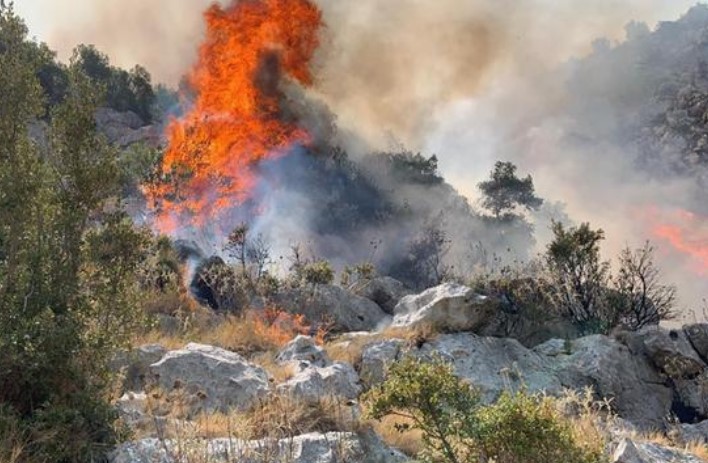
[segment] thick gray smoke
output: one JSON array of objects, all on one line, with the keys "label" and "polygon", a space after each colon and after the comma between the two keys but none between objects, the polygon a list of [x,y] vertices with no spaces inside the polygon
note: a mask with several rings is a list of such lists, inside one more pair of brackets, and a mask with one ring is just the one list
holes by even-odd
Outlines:
[{"label": "thick gray smoke", "polygon": [[[336,140],[356,156],[401,145],[439,157],[441,171],[454,188],[475,201],[477,183],[487,175],[496,159],[513,160],[523,173],[532,172],[539,194],[551,202],[562,201],[566,212],[575,222],[587,221],[607,231],[606,251],[609,258],[625,245],[638,245],[648,238],[656,242],[667,278],[677,283],[687,306],[694,307],[708,294],[708,277],[696,270],[700,262],[656,235],[656,227],[667,224],[688,228],[684,237],[694,246],[706,246],[705,184],[688,175],[645,162],[635,138],[621,136],[637,133],[639,121],[654,109],[651,91],[635,91],[647,73],[638,72],[650,47],[619,54],[611,50],[626,38],[625,25],[634,20],[647,22],[627,29],[633,40],[653,29],[658,21],[677,19],[695,0],[556,1],[552,0],[319,0],[327,27],[315,70],[318,80],[312,95],[331,108],[340,128]],[[175,83],[192,62],[202,28],[200,12],[208,4],[207,0],[100,1],[76,0],[61,3],[48,0],[26,0],[44,4],[44,13],[54,18],[52,29],[43,36],[65,53],[77,43],[95,43],[123,66],[141,62],[161,81]],[[260,227],[304,239],[316,217],[312,196],[277,191],[268,194],[277,214],[264,217]],[[375,228],[360,235],[360,243],[343,240],[325,226],[320,235],[325,249],[340,250],[345,261],[362,257],[352,250],[380,237],[394,242],[401,229]],[[494,241],[477,221],[457,221],[451,216],[445,221],[452,238],[466,249],[476,239]],[[392,198],[415,202],[431,214],[439,197],[420,187],[388,185]],[[536,232],[538,250],[548,240],[547,217],[563,215],[549,206],[538,220]],[[670,69],[670,64],[655,64],[653,70]],[[313,118],[326,131],[327,119]],[[690,221],[682,210],[697,214]],[[287,214],[298,209],[308,213]],[[77,10],[82,16],[69,19]],[[666,33],[659,40],[671,41]]]}]

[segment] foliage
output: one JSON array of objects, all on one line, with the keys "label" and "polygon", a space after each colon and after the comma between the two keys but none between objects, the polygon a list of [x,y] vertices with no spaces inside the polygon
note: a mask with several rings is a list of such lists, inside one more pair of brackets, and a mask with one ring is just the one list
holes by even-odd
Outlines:
[{"label": "foliage", "polygon": [[479,450],[482,456],[481,461],[493,461],[499,463],[538,463],[555,462],[578,463],[598,463],[606,460],[603,447],[599,445],[585,445],[581,443],[581,436],[576,435],[568,420],[561,416],[553,399],[549,397],[536,397],[521,391],[514,393],[504,392],[496,403],[479,409],[476,414]]},{"label": "foliage", "polygon": [[392,415],[403,419],[406,423],[397,425],[401,433],[411,428],[421,431],[424,447],[421,458],[428,462],[465,463],[489,462],[506,463],[542,463],[551,462],[584,463],[599,463],[605,461],[603,442],[586,441],[561,412],[552,398],[532,396],[523,391],[503,394],[495,404],[481,405],[479,393],[471,386],[455,376],[452,366],[437,358],[425,360],[408,357],[391,366],[386,382],[367,393],[370,418],[379,420]]},{"label": "foliage", "polygon": [[364,262],[353,266],[346,266],[342,271],[340,278],[340,282],[342,286],[348,286],[361,281],[365,281],[373,279],[376,275],[376,267],[371,262]]},{"label": "foliage", "polygon": [[404,431],[411,427],[422,431],[425,450],[424,461],[435,461],[438,456],[451,463],[460,463],[466,461],[474,461],[472,441],[476,425],[474,418],[480,400],[479,393],[468,384],[459,380],[454,374],[451,366],[439,358],[428,361],[407,357],[391,366],[387,380],[367,393],[365,399],[369,404],[369,417],[379,420],[392,414],[405,419],[412,424],[399,425],[399,430]]},{"label": "foliage", "polygon": [[75,51],[72,60],[79,69],[98,84],[104,87],[106,91],[106,102],[108,106],[120,112],[133,111],[146,123],[152,122],[152,109],[155,97],[151,82],[151,77],[147,70],[140,66],[135,66],[130,72],[111,66],[108,57],[91,45],[79,45]]},{"label": "foliage", "polygon": [[566,229],[560,222],[554,222],[552,228],[554,239],[547,247],[546,260],[551,274],[555,295],[558,300],[558,306],[575,321],[589,330],[605,331],[612,327],[614,315],[610,313],[606,303],[606,290],[609,276],[609,264],[600,259],[600,243],[604,238],[604,232],[600,230],[593,230],[588,223]]},{"label": "foliage", "polygon": [[144,233],[135,229],[112,199],[118,191],[116,153],[95,131],[94,112],[102,96],[75,65],[68,70],[68,89],[63,103],[50,112],[49,144],[41,151],[28,137],[28,124],[44,114],[42,87],[37,76],[42,64],[26,42],[27,29],[10,6],[0,8],[0,110],[0,326],[0,350],[0,400],[3,416],[14,416],[21,431],[31,445],[26,450],[28,457],[38,461],[68,462],[93,460],[119,437],[112,425],[115,414],[106,399],[112,380],[107,364],[115,346],[124,345],[137,316],[135,273],[142,255]]},{"label": "foliage", "polygon": [[306,283],[314,285],[321,284],[326,285],[331,284],[334,280],[334,271],[330,263],[325,260],[318,260],[304,265],[301,270],[302,274],[302,278]]},{"label": "foliage", "polygon": [[530,175],[522,179],[516,176],[517,166],[510,162],[497,161],[488,181],[481,182],[478,186],[483,195],[482,205],[489,210],[498,218],[505,214],[511,214],[518,208],[524,208],[528,210],[536,210],[543,204],[543,200],[536,196],[532,178]]},{"label": "foliage", "polygon": [[622,251],[619,260],[619,270],[613,281],[614,290],[611,294],[610,298],[618,323],[632,330],[637,330],[648,325],[657,325],[663,320],[668,320],[674,317],[673,309],[676,299],[676,289],[672,286],[662,284],[659,279],[660,273],[653,260],[653,254],[654,248],[647,242],[643,247],[633,251],[627,247]]}]

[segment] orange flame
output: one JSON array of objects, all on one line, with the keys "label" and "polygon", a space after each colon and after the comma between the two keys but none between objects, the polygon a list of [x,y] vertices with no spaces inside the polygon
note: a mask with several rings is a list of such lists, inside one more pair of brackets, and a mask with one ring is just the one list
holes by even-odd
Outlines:
[{"label": "orange flame", "polygon": [[661,221],[665,223],[656,224],[653,228],[653,235],[658,238],[667,243],[675,250],[691,259],[696,270],[700,275],[704,275],[708,274],[708,219],[688,211],[683,210],[680,209]]},{"label": "orange flame", "polygon": [[296,144],[308,144],[310,135],[294,121],[286,119],[281,107],[283,96],[278,87],[283,75],[305,86],[313,84],[309,64],[319,44],[318,32],[322,23],[320,10],[308,0],[239,0],[225,10],[215,4],[205,12],[207,30],[205,42],[201,45],[198,61],[189,76],[189,82],[196,95],[193,107],[182,119],[172,121],[167,130],[169,143],[161,169],[163,180],[147,189],[147,195],[156,208],[156,226],[162,233],[168,233],[183,225],[201,226],[217,222],[224,211],[241,204],[248,199],[257,180],[253,167],[261,160],[283,155]]}]

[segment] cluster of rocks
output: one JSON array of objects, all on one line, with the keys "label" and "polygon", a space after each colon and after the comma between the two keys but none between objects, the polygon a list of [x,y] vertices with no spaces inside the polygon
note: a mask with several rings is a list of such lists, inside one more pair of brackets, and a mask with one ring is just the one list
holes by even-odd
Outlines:
[{"label": "cluster of rocks", "polygon": [[[330,313],[342,325],[361,332],[349,334],[343,346],[363,345],[358,363],[333,362],[311,337],[298,336],[280,351],[275,359],[279,368],[288,369],[290,376],[278,384],[263,368],[237,354],[216,347],[194,344],[170,352],[159,346],[142,346],[117,361],[126,373],[125,388],[132,391],[118,405],[127,422],[139,420],[141,393],[148,381],[166,391],[184,391],[195,397],[194,412],[244,410],[252,407],[269,394],[287,394],[305,403],[318,401],[325,396],[337,397],[350,406],[353,417],[358,413],[357,399],[362,392],[385,380],[386,368],[403,355],[440,356],[450,361],[458,375],[478,387],[487,403],[495,400],[504,390],[524,388],[528,391],[562,395],[563,390],[592,388],[598,399],[608,400],[614,412],[631,426],[641,430],[670,430],[686,441],[708,441],[708,392],[708,324],[697,324],[674,330],[652,327],[634,333],[624,332],[612,336],[596,335],[577,338],[548,337],[555,331],[566,334],[565,328],[539,329],[527,324],[524,339],[549,338],[537,344],[499,336],[499,306],[494,300],[474,293],[469,287],[448,283],[415,295],[386,280],[372,283],[373,291],[361,285],[357,294],[330,291],[328,287],[318,289],[331,307]],[[266,447],[279,456],[268,461],[323,462],[343,461],[339,452],[345,449],[351,461],[392,462],[405,461],[405,457],[370,433],[309,434],[285,441],[233,441],[222,439],[194,442],[215,461],[252,461],[245,457],[234,459],[234,455]],[[614,461],[624,463],[671,461],[686,462],[700,461],[690,455],[654,444],[635,442],[623,437],[613,445]],[[115,463],[167,462],[171,460],[170,449],[177,443],[151,438],[123,445],[113,454]],[[387,338],[371,330],[383,324],[401,328],[433,327],[441,334],[413,343],[403,339]],[[681,422],[678,426],[669,419],[673,416]],[[364,314],[377,314],[372,321]],[[348,296],[349,303],[339,303]]]}]

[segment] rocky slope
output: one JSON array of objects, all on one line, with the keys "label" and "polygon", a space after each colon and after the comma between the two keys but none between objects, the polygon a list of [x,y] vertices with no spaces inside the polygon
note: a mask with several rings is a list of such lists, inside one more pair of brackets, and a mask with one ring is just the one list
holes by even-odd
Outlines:
[{"label": "rocky slope", "polygon": [[[118,406],[124,420],[136,429],[145,429],[145,423],[158,422],[157,432],[119,447],[114,454],[114,463],[193,461],[194,455],[200,455],[200,461],[267,461],[332,463],[343,461],[397,462],[408,459],[364,427],[354,425],[361,413],[357,400],[362,392],[384,380],[387,366],[404,355],[441,356],[452,363],[458,375],[480,388],[485,401],[492,402],[505,390],[523,388],[556,396],[565,390],[592,388],[598,400],[608,400],[621,425],[611,432],[609,452],[615,462],[698,462],[698,457],[654,443],[637,441],[633,430],[667,432],[686,442],[708,441],[708,372],[708,324],[697,324],[674,330],[651,327],[635,333],[619,332],[612,336],[596,335],[579,338],[551,338],[535,345],[524,345],[514,338],[490,335],[500,316],[493,303],[464,286],[449,283],[418,294],[403,296],[393,309],[392,327],[383,332],[363,331],[341,335],[325,349],[308,336],[298,336],[277,353],[267,369],[235,353],[220,348],[192,343],[171,352],[158,345],[142,346],[118,359],[116,366],[126,372],[125,393]],[[290,397],[297,403],[316,407],[325,397],[336,401],[343,428],[285,438],[247,441],[219,438],[165,437],[160,431],[172,420],[188,430],[198,415],[249,409],[273,396]],[[185,411],[180,418],[156,415],[150,404],[155,385],[164,394],[181,397]],[[327,352],[333,348],[360,353],[355,364],[332,360]],[[423,325],[436,329],[420,339],[397,338],[395,334],[418,329]],[[345,291],[329,303],[340,305],[340,298],[362,298]],[[376,291],[375,298],[390,304],[390,298]]]}]

